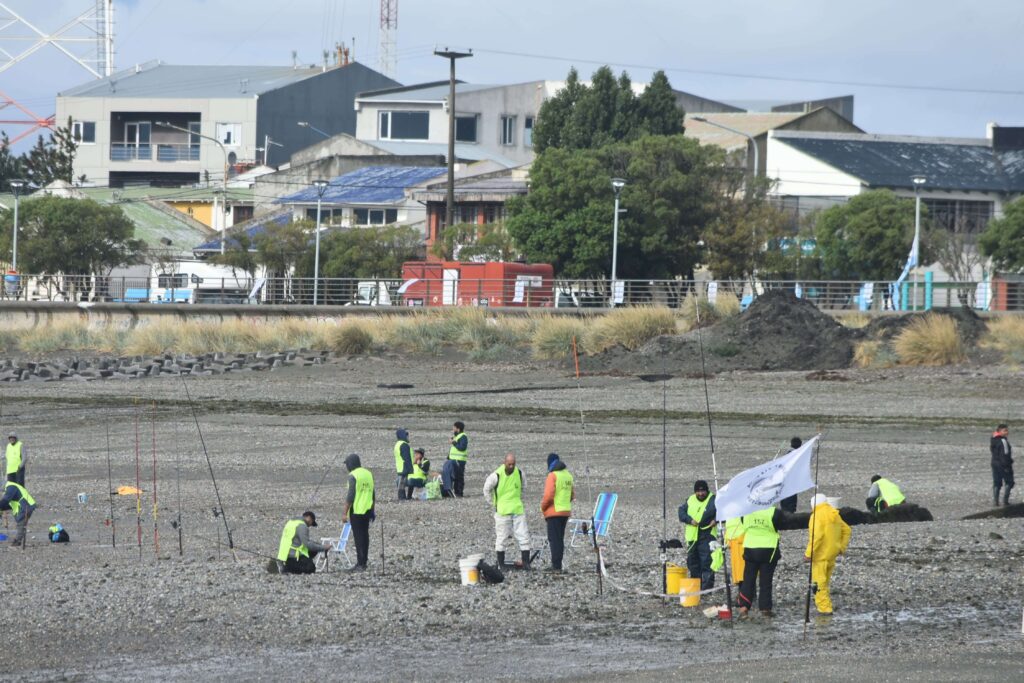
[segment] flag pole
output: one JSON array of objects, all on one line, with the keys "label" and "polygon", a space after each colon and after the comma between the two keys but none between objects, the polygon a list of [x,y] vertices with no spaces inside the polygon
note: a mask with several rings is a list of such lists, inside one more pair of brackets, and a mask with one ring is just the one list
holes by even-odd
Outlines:
[{"label": "flag pole", "polygon": [[[716,507],[719,489],[717,465],[714,442],[706,368],[705,356],[703,347],[699,306],[699,299],[694,297],[698,341],[701,361],[702,375],[712,463],[716,502]],[[728,561],[728,553],[725,552],[724,531],[722,521],[717,521],[718,539],[723,555],[723,569],[726,586],[727,607],[730,621],[732,618],[732,602],[731,579]]]}]

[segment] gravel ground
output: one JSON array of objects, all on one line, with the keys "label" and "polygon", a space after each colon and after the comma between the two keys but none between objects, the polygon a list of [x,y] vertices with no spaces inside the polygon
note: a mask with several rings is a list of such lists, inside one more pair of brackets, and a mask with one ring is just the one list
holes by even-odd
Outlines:
[{"label": "gravel ground", "polygon": [[[871,474],[882,473],[903,484],[909,498],[931,509],[936,522],[855,527],[850,553],[835,571],[836,616],[803,626],[805,532],[784,532],[774,618],[728,624],[642,594],[660,585],[662,390],[667,390],[668,530],[678,537],[675,511],[698,478],[712,478],[702,382],[691,377],[650,384],[630,376],[585,376],[580,384],[560,365],[492,365],[389,357],[335,360],[323,366],[187,379],[237,547],[237,562],[221,545],[224,524],[210,512],[218,504],[180,378],[21,384],[3,389],[3,429],[15,427],[31,450],[27,486],[39,501],[27,550],[0,548],[8,636],[0,653],[0,676],[15,680],[281,680],[318,675],[329,680],[615,679],[645,681],[711,676],[710,666],[728,680],[961,679],[1022,680],[1021,519],[961,521],[989,506],[988,436],[994,423],[1021,415],[1020,372],[1006,367],[837,372],[827,381],[807,380],[804,373],[719,373],[708,382],[721,480],[774,454],[792,436],[826,432],[819,459],[822,491],[861,506]],[[545,455],[555,449],[576,474],[580,512],[589,512],[592,491],[613,490],[621,494],[607,554],[612,580],[598,596],[591,552],[569,550],[566,576],[514,572],[502,586],[460,587],[456,559],[476,551],[493,557],[493,520],[479,492],[484,478],[511,449],[526,471],[529,521],[535,539],[544,537],[539,505]],[[372,529],[371,572],[285,577],[265,573],[265,556],[274,553],[283,521],[312,506],[326,536],[339,530],[344,481],[341,458],[358,451],[378,478],[379,520]],[[393,429],[403,425],[439,468],[451,422],[463,418],[472,441],[466,500],[397,504],[391,488]],[[136,482],[136,418],[143,489],[140,554],[135,497],[115,498],[117,548],[110,547],[106,433],[108,429],[114,486]],[[70,530],[72,544],[48,545],[44,529],[55,520]],[[179,468],[184,557],[169,522],[178,516]],[[158,510],[154,521],[152,469],[156,441]]]}]

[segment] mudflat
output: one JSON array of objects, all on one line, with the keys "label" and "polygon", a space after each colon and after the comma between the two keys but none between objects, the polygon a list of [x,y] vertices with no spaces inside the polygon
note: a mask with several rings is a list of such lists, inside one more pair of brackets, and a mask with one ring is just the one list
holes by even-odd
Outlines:
[{"label": "mudflat", "polygon": [[[697,479],[713,479],[703,379],[692,372],[660,382],[636,377],[664,372],[655,353],[645,363],[576,379],[568,365],[548,363],[477,364],[451,359],[392,356],[333,359],[323,365],[188,379],[189,404],[181,377],[113,381],[17,383],[3,387],[3,430],[16,429],[30,451],[26,486],[39,502],[26,549],[0,548],[8,636],[0,650],[0,672],[15,680],[292,680],[317,676],[329,680],[651,680],[722,678],[726,680],[1018,680],[1024,677],[1021,578],[1024,532],[1020,519],[962,519],[992,508],[988,439],[996,422],[1010,422],[1012,443],[1021,409],[1021,371],[1001,366],[966,365],[943,369],[837,370],[830,373],[722,371],[707,378],[719,482],[784,450],[791,436],[824,435],[819,454],[821,491],[862,508],[871,475],[882,474],[901,484],[909,500],[928,508],[936,521],[854,527],[851,548],[833,575],[834,616],[804,619],[806,531],[783,531],[773,617],[721,622],[660,597],[662,567],[658,541],[682,535],[676,512]],[[593,552],[584,544],[567,550],[565,575],[547,575],[545,550],[531,571],[510,571],[501,585],[461,587],[457,559],[476,552],[494,561],[493,519],[481,485],[507,452],[515,452],[525,473],[527,516],[536,548],[545,542],[539,506],[547,453],[558,452],[576,477],[576,513],[588,517],[598,491],[619,493],[600,594]],[[312,508],[320,520],[313,537],[338,534],[346,476],[341,461],[355,451],[375,474],[379,518],[371,528],[370,571],[349,575],[334,563],[329,572],[303,577],[267,574],[284,522]],[[403,426],[439,470],[453,420],[464,420],[471,440],[465,499],[398,503],[394,485],[393,430]],[[112,547],[110,488],[139,483],[142,495],[112,497],[117,548]],[[57,521],[70,531],[71,544],[49,544],[45,529]],[[218,501],[192,412],[193,404],[221,497]],[[662,490],[663,425],[667,456],[665,517]],[[667,559],[684,565],[683,551],[672,550]],[[702,607],[726,601],[718,591]],[[183,555],[174,523],[181,516]],[[227,548],[226,520],[236,550]]]}]

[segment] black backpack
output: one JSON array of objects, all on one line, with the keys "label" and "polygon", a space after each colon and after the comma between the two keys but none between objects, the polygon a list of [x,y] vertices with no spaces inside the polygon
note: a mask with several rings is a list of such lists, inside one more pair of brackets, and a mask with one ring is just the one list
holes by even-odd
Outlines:
[{"label": "black backpack", "polygon": [[486,583],[491,584],[501,584],[504,580],[504,575],[501,570],[480,560],[478,567],[479,573]]}]

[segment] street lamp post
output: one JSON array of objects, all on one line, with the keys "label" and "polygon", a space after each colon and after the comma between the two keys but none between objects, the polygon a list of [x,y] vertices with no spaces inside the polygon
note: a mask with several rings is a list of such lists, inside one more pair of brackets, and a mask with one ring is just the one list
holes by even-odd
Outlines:
[{"label": "street lamp post", "polygon": [[626,182],[624,179],[615,177],[610,181],[615,195],[614,206],[613,229],[612,263],[611,274],[611,281],[612,291],[611,304],[613,308],[615,304],[615,294],[617,278],[617,256],[618,234],[619,210],[620,193]]},{"label": "street lamp post", "polygon": [[442,50],[435,50],[434,55],[448,59],[450,63],[449,92],[448,105],[448,136],[446,210],[446,220],[445,227],[450,227],[454,221],[454,174],[455,154],[454,150],[455,142],[455,118],[456,112],[455,105],[456,91],[455,87],[456,59],[472,57],[472,50],[461,52],[446,48]]},{"label": "street lamp post", "polygon": [[920,214],[921,204],[920,189],[927,181],[926,177],[920,175],[916,175],[911,178],[914,184],[915,198],[915,228],[912,249],[914,273],[912,306],[912,310],[916,310],[917,305],[919,268],[920,262]]},{"label": "street lamp post", "polygon": [[[224,160],[222,187],[225,203],[227,200],[227,190],[228,170],[229,166],[228,159],[228,153],[224,144],[214,137],[208,136],[189,129],[177,126],[165,121],[158,121],[154,124],[190,134],[215,143],[221,150],[223,154]],[[221,243],[220,253],[225,254],[226,230],[226,217],[223,210],[218,214],[215,196],[214,215],[214,220],[219,219],[221,238],[220,245]],[[215,230],[217,226],[213,226]]]},{"label": "street lamp post", "polygon": [[314,126],[306,121],[298,121],[297,124],[300,127],[306,128],[311,130],[321,135],[325,138],[333,137],[330,134]]},{"label": "street lamp post", "polygon": [[17,271],[17,244],[19,228],[19,199],[21,192],[27,184],[22,180],[11,180],[9,183],[15,199],[13,214],[13,230],[11,270]]},{"label": "street lamp post", "polygon": [[318,305],[318,296],[320,253],[321,210],[322,206],[322,198],[328,186],[328,180],[318,179],[312,182],[317,193],[317,201],[316,224],[314,275],[314,287],[313,306]]}]

